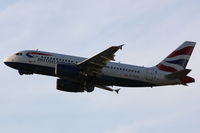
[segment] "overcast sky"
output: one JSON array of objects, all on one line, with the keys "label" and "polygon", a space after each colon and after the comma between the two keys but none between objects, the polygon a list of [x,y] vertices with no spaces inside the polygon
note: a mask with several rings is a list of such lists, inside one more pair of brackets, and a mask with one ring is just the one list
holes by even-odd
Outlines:
[{"label": "overcast sky", "polygon": [[86,93],[80,94],[66,93],[56,90],[56,78],[38,75],[26,76],[20,76],[17,71],[7,67],[3,63],[0,63],[1,80],[0,97],[0,132],[5,133],[53,133],[57,132],[80,133],[145,133],[200,133],[200,87],[200,63],[199,59],[200,55],[199,48],[200,36],[200,0],[194,0],[103,0],[17,0],[0,0],[0,58],[2,62],[5,57],[18,51],[28,49],[35,49],[66,54],[86,57],[90,57],[112,45],[126,44],[121,51],[116,54],[116,60],[125,63],[143,66],[152,66],[158,63],[165,57],[182,43],[187,40],[196,41],[197,44],[188,66],[193,70],[189,75],[196,78],[196,83],[191,84],[187,87],[183,86],[174,86],[150,88],[122,88],[119,95],[99,89],[95,89],[94,93]]}]

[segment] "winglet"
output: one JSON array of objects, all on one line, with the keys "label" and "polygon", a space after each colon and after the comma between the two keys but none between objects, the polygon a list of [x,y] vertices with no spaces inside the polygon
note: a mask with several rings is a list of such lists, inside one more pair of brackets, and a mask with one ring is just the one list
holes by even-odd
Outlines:
[{"label": "winglet", "polygon": [[115,89],[117,90],[113,90],[118,94],[119,94],[120,89]]},{"label": "winglet", "polygon": [[122,47],[126,44],[121,44],[123,45],[119,45],[118,48],[121,49],[122,49]]}]

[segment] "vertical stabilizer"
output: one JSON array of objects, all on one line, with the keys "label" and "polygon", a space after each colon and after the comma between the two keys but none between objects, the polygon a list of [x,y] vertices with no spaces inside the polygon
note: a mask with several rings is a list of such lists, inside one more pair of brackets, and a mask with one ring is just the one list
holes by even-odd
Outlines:
[{"label": "vertical stabilizer", "polygon": [[195,46],[196,42],[186,41],[168,56],[160,63],[156,66],[159,70],[166,72],[175,72],[185,69],[187,65],[191,55]]}]

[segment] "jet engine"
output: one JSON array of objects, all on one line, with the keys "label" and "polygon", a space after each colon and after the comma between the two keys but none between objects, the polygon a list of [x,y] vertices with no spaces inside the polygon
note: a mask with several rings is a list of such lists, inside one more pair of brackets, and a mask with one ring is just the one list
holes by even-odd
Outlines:
[{"label": "jet engine", "polygon": [[57,79],[57,89],[62,91],[71,92],[85,92],[83,91],[92,92],[94,90],[94,86],[90,85],[86,83],[84,84],[73,82],[66,80],[61,79]]}]

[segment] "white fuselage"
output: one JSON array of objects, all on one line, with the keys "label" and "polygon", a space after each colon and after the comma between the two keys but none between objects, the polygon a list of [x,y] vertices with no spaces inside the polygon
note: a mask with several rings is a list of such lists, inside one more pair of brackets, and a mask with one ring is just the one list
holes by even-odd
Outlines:
[{"label": "white fuselage", "polygon": [[[170,80],[166,79],[165,75],[169,73],[160,71],[157,67],[149,67],[149,68],[119,63],[118,63],[111,62],[107,64],[107,66],[102,69],[102,75],[118,78],[122,79],[126,79],[136,81],[134,80],[146,82],[148,83],[155,84],[155,86],[168,85],[180,84],[182,83],[178,80]],[[21,51],[22,55],[16,55],[16,54],[6,58],[3,62],[11,62],[20,63],[45,67],[51,68],[55,69],[56,64],[62,63],[71,64],[77,64],[81,62],[87,58],[85,58],[72,56],[59,54],[47,52],[40,51],[36,51],[30,50],[32,51],[26,50],[28,51]],[[30,53],[37,53],[30,56],[33,56],[28,58],[27,53],[28,53],[32,52]],[[38,53],[42,53],[45,55],[40,54],[36,54]],[[46,56],[46,55],[50,55],[51,56]],[[153,87],[151,86],[150,86],[148,87]]]}]

